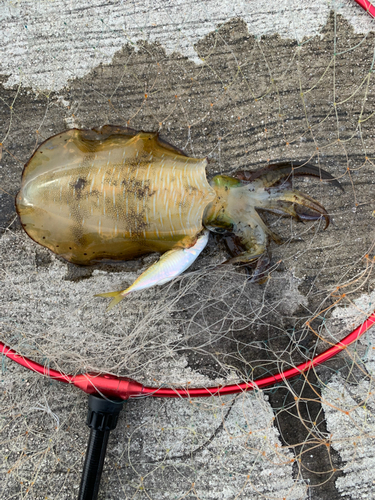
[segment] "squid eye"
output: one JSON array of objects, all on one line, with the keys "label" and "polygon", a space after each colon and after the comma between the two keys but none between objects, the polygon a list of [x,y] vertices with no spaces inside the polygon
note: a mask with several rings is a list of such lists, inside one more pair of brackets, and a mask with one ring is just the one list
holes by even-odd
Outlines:
[{"label": "squid eye", "polygon": [[212,227],[212,226],[208,229],[211,231],[217,234],[223,235],[227,234],[232,233],[233,229],[232,227],[226,227],[228,228],[220,227]]},{"label": "squid eye", "polygon": [[233,231],[233,224],[224,222],[220,225],[209,224],[205,224],[206,229],[217,234],[226,235],[224,234],[232,233]]}]

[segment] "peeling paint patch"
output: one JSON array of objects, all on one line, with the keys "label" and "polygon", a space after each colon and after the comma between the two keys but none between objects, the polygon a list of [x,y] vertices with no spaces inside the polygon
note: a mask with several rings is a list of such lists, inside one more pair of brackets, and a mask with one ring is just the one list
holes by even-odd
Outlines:
[{"label": "peeling paint patch", "polygon": [[342,496],[360,500],[367,498],[373,498],[369,492],[373,491],[375,480],[375,439],[373,431],[375,424],[375,396],[373,381],[362,380],[358,385],[349,385],[340,377],[335,377],[322,393],[322,401],[327,423],[328,430],[331,434],[332,445],[339,453],[345,463],[344,476],[337,478],[336,485]]},{"label": "peeling paint patch", "polygon": [[[134,407],[133,419],[137,422],[138,413],[143,422],[142,429],[136,430],[129,445],[129,450],[138,460],[138,473],[143,477],[149,476],[151,472],[162,465],[168,472],[168,498],[182,498],[185,492],[185,481],[194,485],[194,498],[203,498],[207,500],[245,498],[254,500],[269,499],[302,500],[307,498],[307,487],[303,480],[293,477],[293,455],[288,448],[282,446],[278,432],[273,423],[273,413],[266,396],[260,392],[195,401],[188,405],[183,401],[167,400],[160,408],[160,403],[153,400],[149,402],[146,418],[140,406]],[[158,499],[164,498],[165,493],[159,485],[152,498]],[[198,480],[203,472],[211,479],[205,483]],[[138,447],[141,440],[143,447]]]}]

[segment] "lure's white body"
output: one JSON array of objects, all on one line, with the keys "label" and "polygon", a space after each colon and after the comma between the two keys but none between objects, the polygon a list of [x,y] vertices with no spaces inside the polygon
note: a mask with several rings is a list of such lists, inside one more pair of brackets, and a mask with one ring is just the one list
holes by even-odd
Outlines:
[{"label": "lure's white body", "polygon": [[162,285],[172,280],[188,269],[201,253],[207,244],[209,236],[209,231],[205,230],[198,238],[195,244],[188,248],[175,248],[162,255],[158,261],[153,264],[137,278],[131,286],[122,291],[99,294],[97,296],[106,297],[114,297],[107,310],[111,309],[126,296],[131,292],[138,291],[149,288],[156,285]]},{"label": "lure's white body", "polygon": [[122,292],[124,296],[131,292],[145,289],[157,285],[162,285],[172,280],[189,268],[203,250],[207,244],[209,235],[209,231],[205,231],[197,240],[196,244],[189,248],[176,248],[169,251],[162,255],[159,260],[152,265],[128,288]]}]

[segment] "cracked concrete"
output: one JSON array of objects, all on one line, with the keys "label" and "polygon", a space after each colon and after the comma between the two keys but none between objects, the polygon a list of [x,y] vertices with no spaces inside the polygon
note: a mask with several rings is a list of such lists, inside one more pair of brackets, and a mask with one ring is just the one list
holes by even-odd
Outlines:
[{"label": "cracked concrete", "polygon": [[[355,3],[285,2],[271,9],[268,2],[222,2],[219,10],[214,2],[75,3],[58,2],[6,2],[1,5],[2,41],[0,121],[3,153],[0,163],[1,282],[0,321],[3,341],[36,360],[67,371],[105,370],[131,376],[150,384],[210,385],[254,378],[300,362],[338,339],[363,320],[373,303],[374,145],[374,92],[371,68],[374,45],[373,22]],[[209,156],[209,175],[262,165],[272,159],[309,159],[337,177],[346,192],[312,180],[300,181],[298,188],[319,200],[330,212],[332,223],[325,232],[319,223],[299,225],[287,219],[269,218],[269,225],[286,240],[282,246],[272,245],[271,279],[260,285],[250,284],[239,268],[206,273],[210,265],[220,262],[227,251],[221,239],[215,237],[186,277],[163,288],[142,293],[106,316],[103,302],[92,295],[131,282],[155,255],[136,262],[82,269],[67,264],[26,238],[15,216],[13,198],[18,189],[23,166],[39,142],[67,127],[92,127],[106,123],[125,124],[137,129],[159,130],[164,138],[194,156]],[[217,399],[168,401],[147,399],[129,401],[111,438],[99,499],[142,498],[278,498],[297,499],[373,498],[373,332],[360,342],[311,374],[271,390]],[[34,375],[2,357],[0,447],[1,498],[70,499],[77,495],[88,431],[85,427],[87,397],[76,390]]]}]

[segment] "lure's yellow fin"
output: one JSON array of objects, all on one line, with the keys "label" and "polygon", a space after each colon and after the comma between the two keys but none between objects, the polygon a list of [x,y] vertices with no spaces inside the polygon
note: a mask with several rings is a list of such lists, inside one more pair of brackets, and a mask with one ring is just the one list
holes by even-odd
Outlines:
[{"label": "lure's yellow fin", "polygon": [[124,293],[127,292],[123,290],[121,291],[110,292],[97,294],[96,293],[95,297],[103,297],[107,298],[109,297],[113,297],[113,300],[112,300],[107,308],[107,312],[109,311],[123,299],[128,293]]}]

